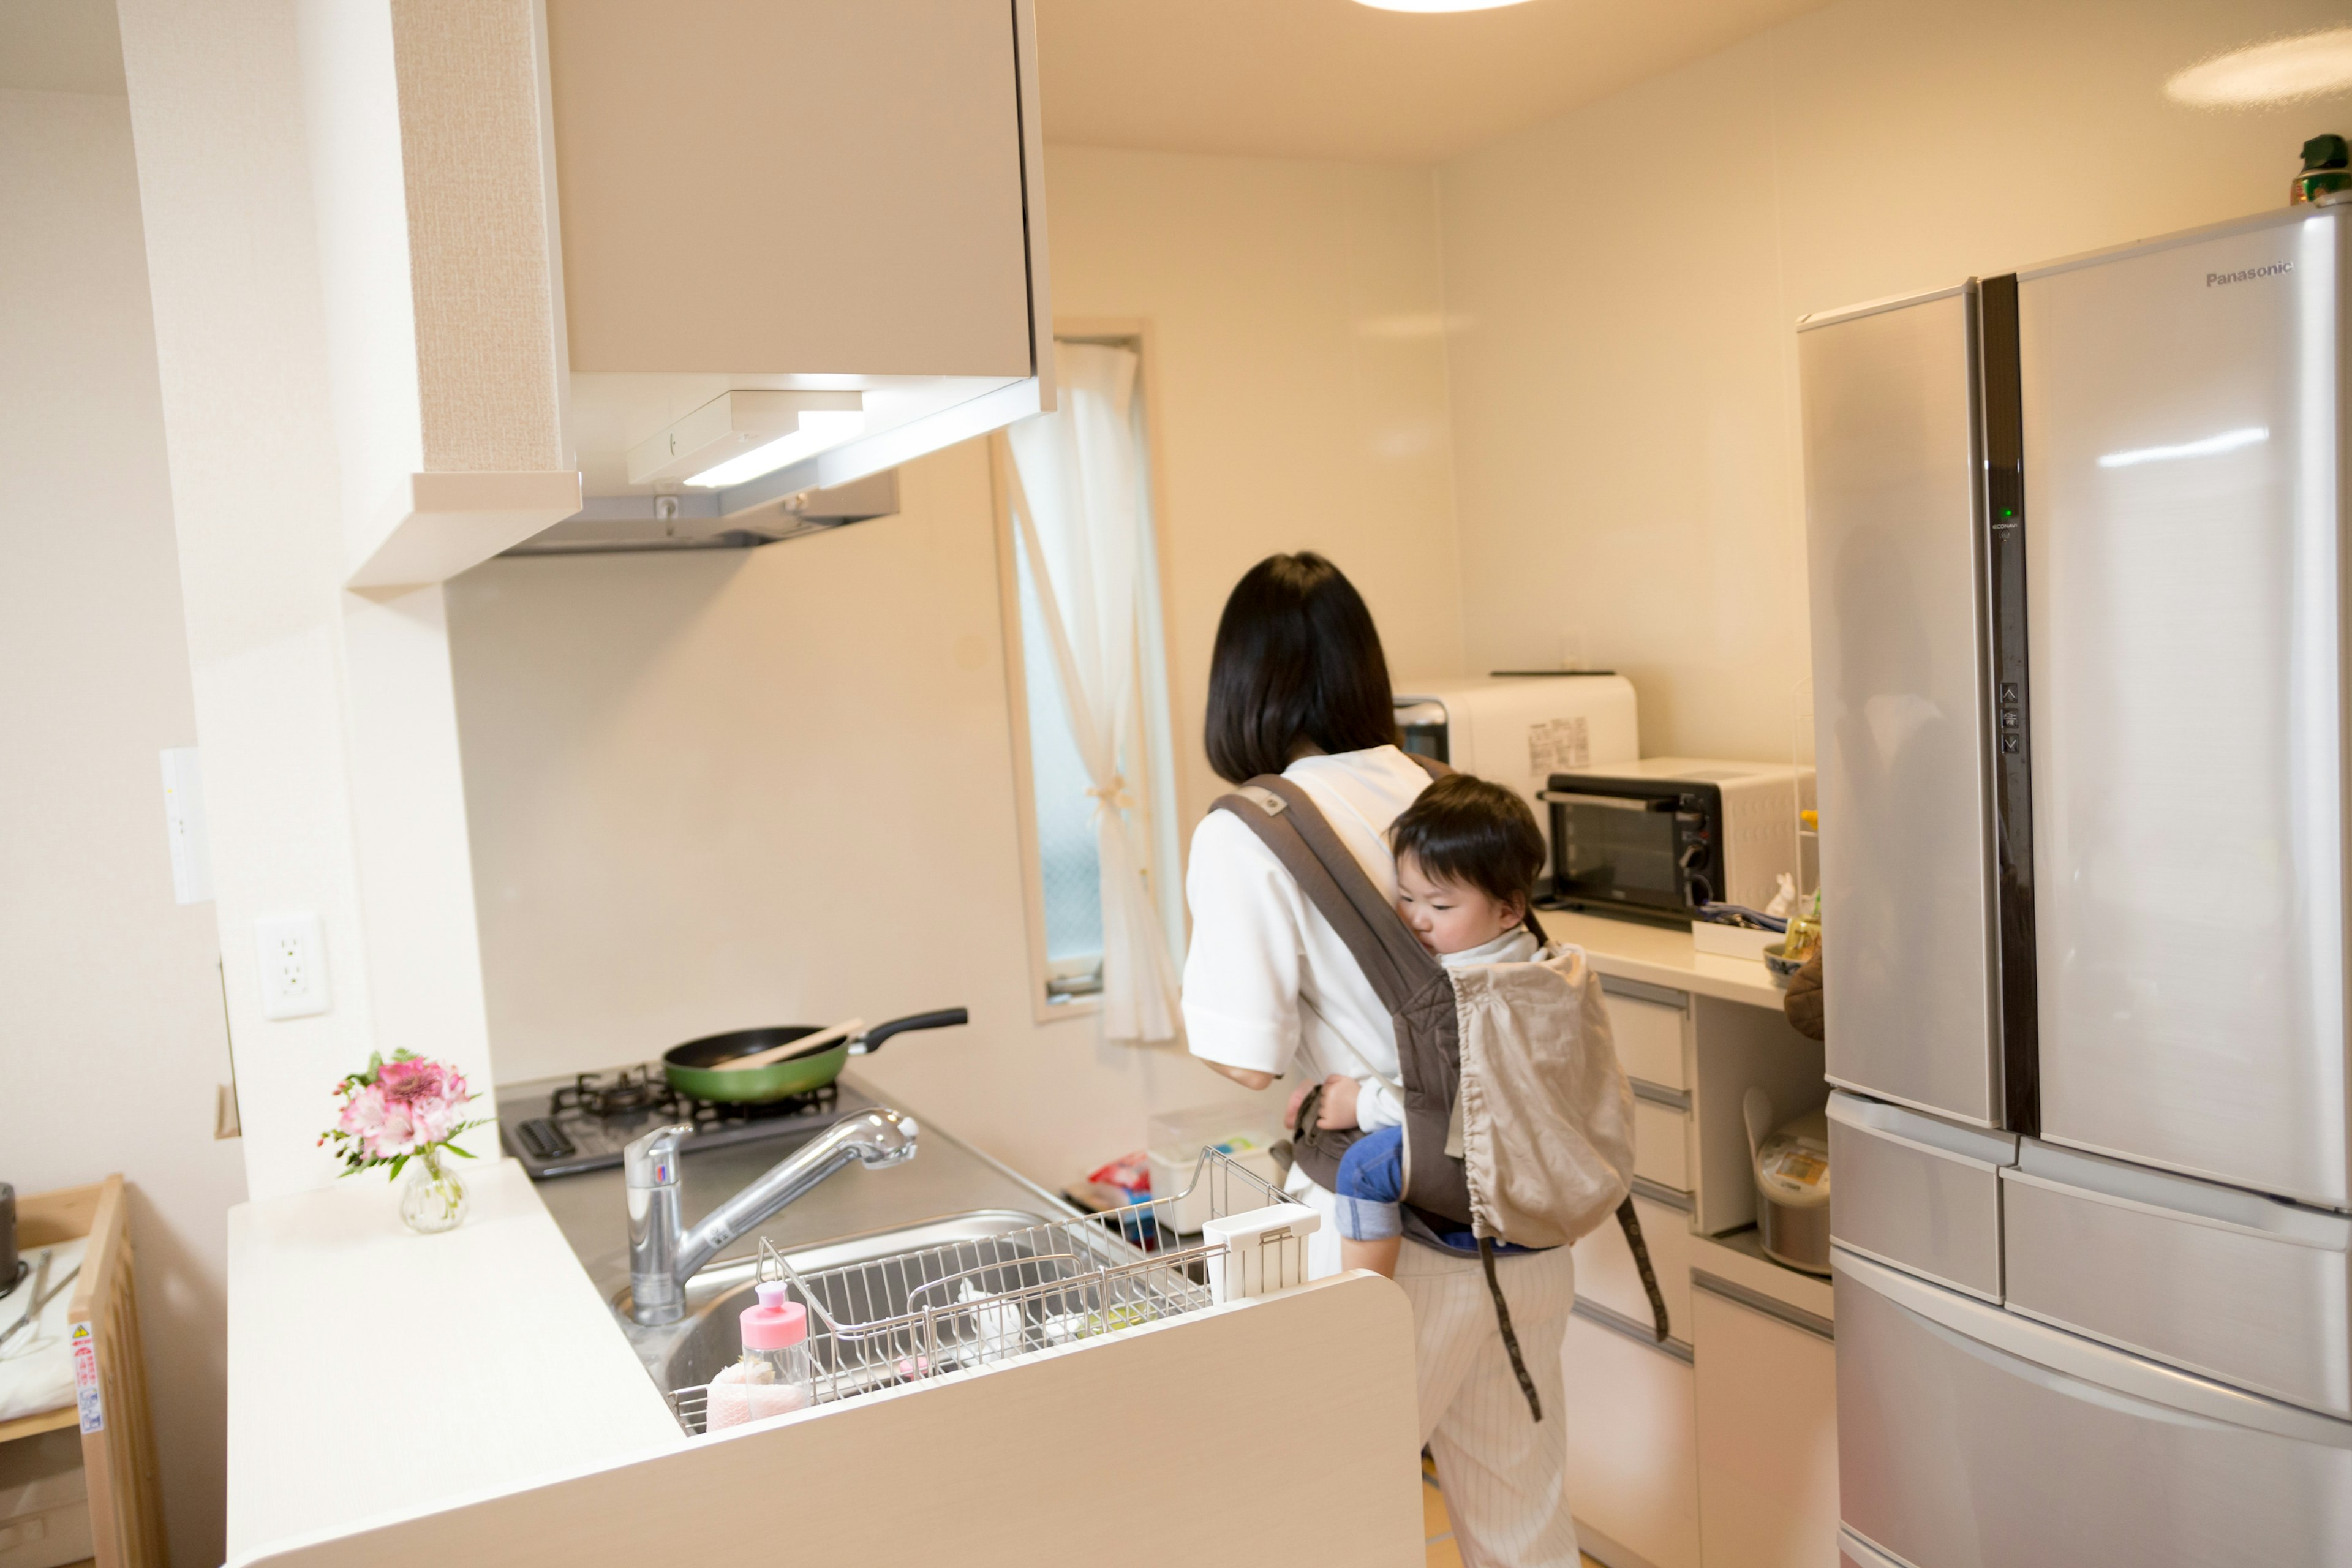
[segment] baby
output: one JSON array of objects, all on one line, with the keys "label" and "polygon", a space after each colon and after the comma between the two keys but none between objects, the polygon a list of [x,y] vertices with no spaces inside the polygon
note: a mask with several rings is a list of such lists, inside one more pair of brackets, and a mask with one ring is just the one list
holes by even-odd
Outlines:
[{"label": "baby", "polygon": [[[1507,788],[1469,775],[1454,774],[1436,779],[1392,825],[1389,837],[1397,860],[1400,911],[1424,948],[1450,967],[1525,962],[1534,958],[1538,943],[1525,925],[1534,884],[1545,858],[1543,841],[1528,805]],[[1403,1128],[1391,1125],[1372,1131],[1347,1149],[1337,1175],[1338,1217],[1344,1267],[1393,1276],[1402,1237]],[[1340,1078],[1326,1084],[1326,1118],[1342,1111],[1353,1126],[1357,1082]],[[1450,1249],[1475,1252],[1476,1239],[1467,1229],[1441,1237]]]}]

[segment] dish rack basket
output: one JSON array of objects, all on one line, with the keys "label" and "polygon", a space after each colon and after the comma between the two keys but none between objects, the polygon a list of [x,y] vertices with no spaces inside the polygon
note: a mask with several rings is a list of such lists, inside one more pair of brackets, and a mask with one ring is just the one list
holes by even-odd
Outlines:
[{"label": "dish rack basket", "polygon": [[[824,1405],[1203,1310],[1223,1298],[1227,1246],[1173,1227],[1177,1207],[1204,1194],[1211,1220],[1290,1202],[1279,1190],[1214,1149],[1204,1149],[1186,1193],[1094,1214],[804,1273],[762,1237],[757,1280],[787,1282],[791,1297],[806,1308],[814,1404]],[[1248,1273],[1291,1281],[1306,1279],[1305,1237],[1294,1236],[1270,1243],[1275,1256],[1253,1258]],[[698,1436],[706,1430],[708,1384],[670,1391],[667,1397],[683,1427]]]}]

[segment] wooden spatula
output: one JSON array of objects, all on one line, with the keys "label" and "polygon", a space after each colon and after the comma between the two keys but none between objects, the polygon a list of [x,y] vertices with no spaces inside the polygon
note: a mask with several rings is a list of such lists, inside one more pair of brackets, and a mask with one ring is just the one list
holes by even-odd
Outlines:
[{"label": "wooden spatula", "polygon": [[751,1070],[825,1049],[842,1039],[863,1033],[866,1026],[862,1018],[854,1018],[813,1034],[776,1046],[757,1053],[715,1064],[711,1070],[725,1072]]}]

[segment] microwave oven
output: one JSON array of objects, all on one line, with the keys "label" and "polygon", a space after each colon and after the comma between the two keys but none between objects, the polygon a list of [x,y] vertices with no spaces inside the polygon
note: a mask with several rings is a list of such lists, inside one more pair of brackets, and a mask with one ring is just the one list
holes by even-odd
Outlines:
[{"label": "microwave oven", "polygon": [[1549,816],[1540,797],[1551,774],[1568,769],[1630,763],[1640,756],[1635,697],[1631,682],[1616,675],[1549,672],[1398,685],[1394,700],[1401,747],[1510,788],[1525,798],[1549,844]]},{"label": "microwave oven", "polygon": [[1799,869],[1798,812],[1811,805],[1812,770],[1782,765],[1667,757],[1553,773],[1541,795],[1548,811],[1551,856],[1550,901],[1577,909],[1683,920],[1706,902],[1727,902],[1761,910],[1776,894],[1780,875]]}]

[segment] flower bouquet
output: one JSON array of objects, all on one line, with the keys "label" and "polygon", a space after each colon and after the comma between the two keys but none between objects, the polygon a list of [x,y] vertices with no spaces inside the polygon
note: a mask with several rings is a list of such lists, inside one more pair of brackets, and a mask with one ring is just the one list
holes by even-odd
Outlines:
[{"label": "flower bouquet", "polygon": [[474,1098],[457,1069],[402,1049],[389,1060],[373,1054],[366,1070],[347,1076],[335,1088],[343,1103],[336,1124],[319,1137],[320,1146],[333,1141],[347,1174],[385,1164],[394,1181],[415,1162],[399,1206],[403,1222],[422,1234],[451,1229],[463,1220],[467,1201],[464,1182],[443,1163],[447,1156],[475,1158],[453,1141],[460,1133],[487,1123],[487,1117],[461,1121],[462,1108]]}]

